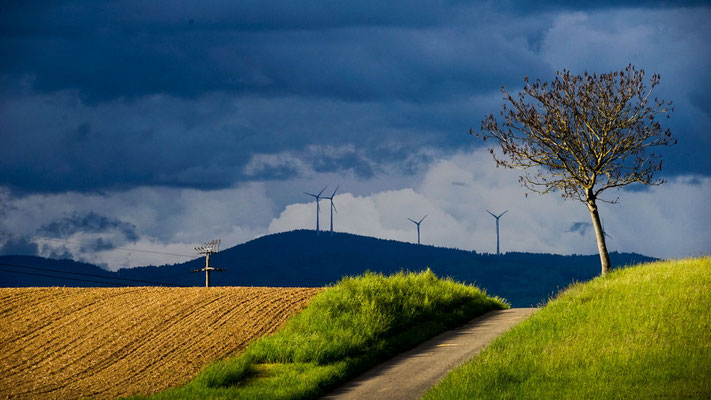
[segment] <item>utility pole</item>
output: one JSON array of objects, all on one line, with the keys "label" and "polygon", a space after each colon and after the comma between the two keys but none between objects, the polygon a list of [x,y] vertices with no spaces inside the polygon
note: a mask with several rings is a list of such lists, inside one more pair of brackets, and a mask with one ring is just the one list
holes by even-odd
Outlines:
[{"label": "utility pole", "polygon": [[205,287],[210,287],[210,271],[224,271],[224,269],[219,268],[211,267],[209,262],[211,254],[218,252],[221,240],[217,239],[206,243],[202,246],[195,247],[195,250],[200,254],[204,254],[206,258],[205,267],[201,269],[196,269],[191,272],[205,272]]}]

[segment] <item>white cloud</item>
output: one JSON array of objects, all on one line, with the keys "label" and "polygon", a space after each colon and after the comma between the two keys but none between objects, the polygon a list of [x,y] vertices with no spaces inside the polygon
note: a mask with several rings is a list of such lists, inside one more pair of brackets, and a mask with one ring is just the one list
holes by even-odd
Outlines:
[{"label": "white cloud", "polygon": [[[427,214],[421,228],[423,243],[486,252],[496,252],[495,221],[485,210],[497,213],[510,210],[501,220],[501,251],[515,251],[592,254],[598,251],[591,231],[583,235],[569,228],[577,222],[590,222],[586,206],[576,201],[565,201],[558,195],[526,195],[518,182],[518,171],[496,168],[485,149],[469,154],[461,154],[433,163],[416,188],[381,192],[360,196],[345,193],[336,196],[334,200],[339,212],[335,217],[335,230],[384,238],[416,242],[416,228],[407,218],[418,219]],[[678,257],[708,252],[711,248],[711,214],[701,206],[711,193],[711,178],[678,177],[661,186],[642,191],[620,193],[620,205],[601,205],[601,214],[607,231],[613,238],[607,243],[611,250],[636,252],[659,257]],[[270,233],[299,229],[313,229],[315,222],[315,203],[290,204],[268,227]],[[322,202],[321,229],[329,229],[328,203]]]},{"label": "white cloud", "polygon": [[556,16],[549,29],[545,32],[541,46],[541,57],[555,69],[567,68],[578,71],[602,68],[604,71],[622,68],[629,63],[637,64],[651,72],[658,72],[674,81],[674,85],[682,85],[688,89],[697,83],[693,80],[689,80],[687,76],[701,74],[708,76],[709,71],[699,71],[700,65],[708,65],[711,46],[705,38],[711,34],[711,28],[706,22],[711,16],[711,11],[707,8],[687,8],[671,9],[640,9],[604,10],[586,13],[582,12],[566,13]]},{"label": "white cloud", "polygon": [[[72,192],[49,195],[34,195],[13,197],[8,190],[0,191],[0,199],[5,206],[3,210],[4,217],[0,223],[0,231],[20,236],[34,236],[40,227],[71,215],[84,215],[91,212],[135,225],[140,239],[134,243],[128,242],[115,234],[78,232],[62,239],[72,242],[90,243],[100,238],[109,240],[117,246],[157,252],[193,255],[193,246],[220,237],[225,244],[232,245],[249,240],[262,233],[273,212],[274,204],[266,195],[264,185],[255,183],[228,189],[207,191],[153,187],[143,187],[121,192],[85,194]],[[40,255],[49,256],[54,252],[66,250],[76,259],[106,266],[112,269],[139,265],[173,263],[186,260],[188,258],[138,252],[131,252],[118,249],[98,252],[82,251],[81,246],[71,243],[34,239],[40,246]]]},{"label": "white cloud", "polygon": [[[431,219],[446,221],[447,226],[455,226],[457,222],[437,208],[430,200],[411,189],[392,190],[365,196],[355,196],[349,193],[334,196],[334,203],[338,211],[334,216],[334,230],[337,231],[404,241],[416,242],[417,238],[415,227],[407,218],[418,219],[429,213],[428,218],[422,225],[422,232],[423,242],[432,243],[432,238],[444,236],[441,233],[437,235],[431,233],[440,228],[427,227],[427,222]],[[315,229],[315,202],[288,205],[278,218],[274,218],[268,229],[268,233],[273,233],[298,229]],[[329,230],[330,218],[328,201],[321,201],[321,230]]]},{"label": "white cloud", "polygon": [[[497,213],[509,210],[501,219],[501,251],[516,251],[591,254],[598,252],[592,231],[571,231],[572,225],[591,221],[585,205],[575,201],[565,201],[557,195],[526,195],[518,182],[518,171],[496,168],[487,151],[482,149],[471,153],[460,153],[431,162],[421,174],[406,178],[396,175],[375,176],[371,180],[325,173],[295,180],[248,184],[228,189],[207,191],[150,187],[99,194],[66,193],[62,194],[15,196],[7,189],[0,190],[0,232],[32,237],[40,227],[74,214],[94,213],[135,225],[139,238],[136,243],[122,242],[118,232],[79,232],[63,239],[88,243],[99,238],[109,239],[119,247],[191,255],[195,245],[219,237],[226,248],[265,234],[298,229],[315,229],[315,203],[306,201],[303,191],[328,183],[332,189],[340,182],[341,188],[334,199],[337,210],[334,220],[335,231],[413,242],[417,241],[416,226],[407,220],[427,217],[421,227],[422,243],[487,252],[496,251],[495,221],[485,210]],[[667,184],[641,191],[622,191],[619,205],[600,205],[606,232],[613,238],[608,241],[609,249],[667,258],[708,254],[711,249],[711,214],[705,207],[711,195],[711,177],[673,177]],[[79,246],[58,242],[37,241],[44,256],[66,248],[73,258],[113,268],[179,262],[186,258],[120,250],[82,252]],[[328,230],[330,221],[328,200],[321,202],[320,229]]]},{"label": "white cloud", "polygon": [[605,219],[606,229],[613,238],[616,250],[634,251],[654,256],[669,257],[695,256],[711,253],[711,213],[708,208],[708,200],[711,196],[711,177],[686,177],[682,176],[671,180],[664,184],[642,192],[625,192],[620,194],[620,204],[606,207],[603,211],[611,216]]}]

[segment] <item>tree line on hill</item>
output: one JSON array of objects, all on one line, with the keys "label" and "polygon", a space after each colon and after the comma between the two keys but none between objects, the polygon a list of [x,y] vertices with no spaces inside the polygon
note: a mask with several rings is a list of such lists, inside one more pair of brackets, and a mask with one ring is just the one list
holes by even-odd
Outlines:
[{"label": "tree line on hill", "polygon": [[[564,255],[521,253],[509,253],[497,255],[388,240],[343,233],[317,235],[312,230],[298,230],[265,236],[224,250],[211,256],[210,264],[225,270],[211,274],[211,285],[218,286],[297,286],[313,287],[329,285],[348,275],[359,275],[367,270],[387,274],[402,270],[419,271],[429,267],[437,276],[449,276],[456,280],[477,285],[493,295],[503,297],[517,307],[537,305],[574,281],[587,281],[599,274],[599,258],[595,255]],[[191,272],[204,266],[204,257],[178,264],[127,268],[112,272],[94,265],[67,260],[55,260],[26,256],[1,256],[0,261],[0,287],[52,286],[149,286],[162,284],[168,286],[204,286],[205,274]],[[611,262],[615,267],[650,261],[654,258],[632,253],[611,253]]]}]

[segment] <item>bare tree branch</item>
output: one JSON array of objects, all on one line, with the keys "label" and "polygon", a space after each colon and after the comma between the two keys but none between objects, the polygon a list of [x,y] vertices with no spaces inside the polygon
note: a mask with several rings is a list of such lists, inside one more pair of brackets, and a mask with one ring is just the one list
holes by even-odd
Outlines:
[{"label": "bare tree branch", "polygon": [[[494,139],[499,148],[492,146],[489,150],[498,166],[525,170],[519,181],[530,191],[544,194],[558,190],[563,197],[576,199],[587,204],[595,223],[597,216],[596,201],[615,202],[599,199],[602,192],[635,183],[658,185],[664,181],[653,177],[662,167],[661,155],[648,151],[651,147],[671,145],[677,143],[668,129],[663,130],[656,118],[663,115],[669,118],[673,103],[651,97],[652,90],[661,82],[658,74],[652,75],[649,89],[644,83],[645,70],[637,70],[630,64],[623,70],[598,75],[592,74],[575,75],[566,70],[558,73],[552,82],[530,81],[526,76],[523,90],[514,97],[502,87],[505,102],[499,114],[501,125],[493,114],[486,116],[477,135],[485,140]],[[603,235],[597,235],[599,248],[606,252]]]}]

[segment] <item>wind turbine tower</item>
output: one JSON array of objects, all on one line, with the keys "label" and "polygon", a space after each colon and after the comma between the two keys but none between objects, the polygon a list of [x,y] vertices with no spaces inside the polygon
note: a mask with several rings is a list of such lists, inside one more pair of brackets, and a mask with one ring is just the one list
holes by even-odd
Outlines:
[{"label": "wind turbine tower", "polygon": [[333,215],[334,211],[337,212],[337,211],[333,202],[333,199],[337,191],[340,186],[337,186],[332,195],[329,197],[324,196],[323,198],[325,199],[329,199],[330,201],[331,208],[330,209],[330,234],[333,235]]},{"label": "wind turbine tower", "polygon": [[505,211],[499,215],[498,216],[487,210],[487,212],[493,216],[496,220],[496,225],[497,245],[497,256],[500,255],[500,249],[499,228],[499,220],[508,210]]},{"label": "wind turbine tower", "polygon": [[419,246],[420,242],[420,225],[422,222],[427,216],[426,214],[421,220],[417,221],[413,220],[409,218],[407,219],[409,220],[415,224],[416,224],[417,228],[418,244]]},{"label": "wind turbine tower", "polygon": [[316,232],[318,236],[320,228],[319,226],[319,222],[320,206],[319,201],[321,197],[321,195],[325,190],[327,187],[326,185],[318,195],[305,192],[304,193],[315,198],[317,206],[316,211]]},{"label": "wind turbine tower", "polygon": [[208,242],[201,246],[195,247],[195,250],[200,254],[204,254],[206,258],[206,263],[204,268],[200,269],[193,270],[193,272],[200,272],[204,271],[206,279],[205,284],[206,288],[210,286],[210,271],[225,271],[220,268],[211,267],[209,263],[210,255],[218,252],[221,240],[218,239]]}]

